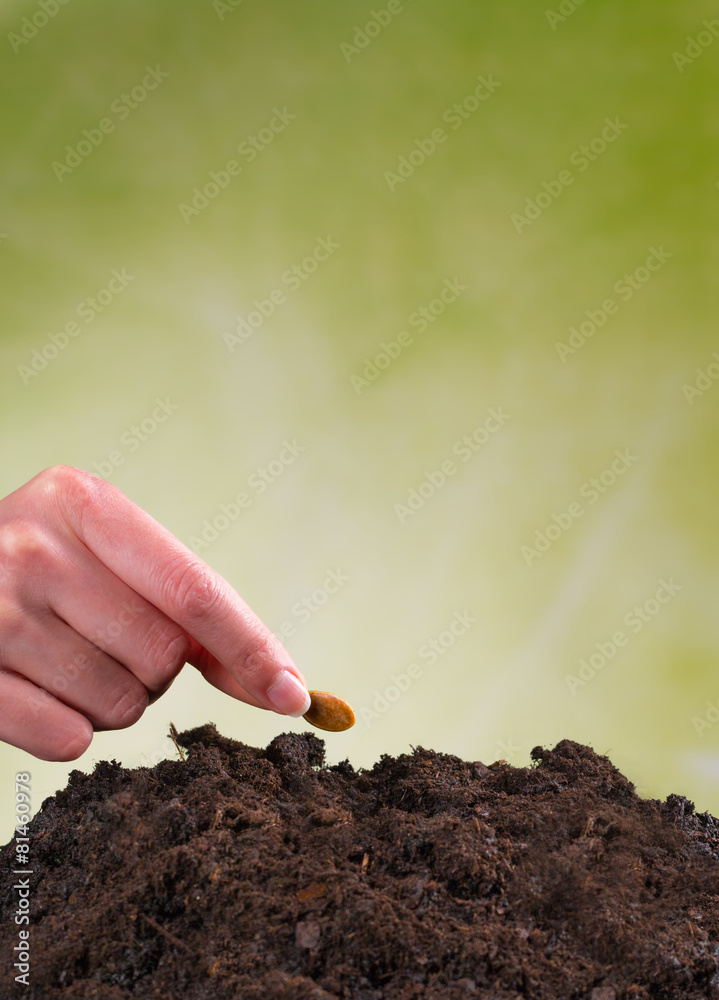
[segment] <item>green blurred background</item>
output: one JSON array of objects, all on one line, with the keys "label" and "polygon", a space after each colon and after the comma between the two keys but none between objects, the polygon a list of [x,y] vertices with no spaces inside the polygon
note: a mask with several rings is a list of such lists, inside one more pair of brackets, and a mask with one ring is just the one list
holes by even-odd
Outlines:
[{"label": "green blurred background", "polygon": [[[571,737],[609,755],[646,795],[686,794],[702,809],[719,812],[719,700],[716,506],[719,481],[716,301],[719,42],[701,22],[714,16],[708,3],[592,0],[582,5],[534,3],[407,0],[392,5],[279,0],[44,4],[3,2],[1,267],[5,316],[1,343],[2,495],[56,462],[101,472],[188,544],[243,491],[252,503],[199,552],[275,630],[294,625],[285,642],[311,685],[347,696],[360,715],[355,729],[327,739],[328,759],[364,766],[418,744],[473,759],[527,764],[531,747]],[[32,771],[35,809],[77,768],[114,757],[131,767],[172,755],[168,721],[183,729],[212,719],[225,734],[258,745],[307,724],[246,707],[209,688],[189,666],[133,729],[97,735],[85,757],[72,764],[46,763],[3,745],[2,823],[11,836],[13,772]],[[617,307],[575,353],[559,358],[571,332],[610,298]],[[424,330],[409,317],[438,297],[447,280],[466,286]],[[180,211],[233,158],[242,168],[193,215]],[[504,420],[466,461],[454,444],[484,424],[493,408]],[[365,365],[404,330],[413,340],[376,378]],[[285,296],[241,343],[238,326],[276,288]],[[557,520],[568,526],[541,555],[527,553]],[[267,466],[283,472],[259,494],[252,473]],[[325,261],[303,264],[322,239],[338,245]],[[334,595],[322,591],[328,570],[347,578]],[[276,467],[285,441],[298,442],[293,462]],[[159,397],[175,408],[161,424],[152,417]],[[666,258],[659,269],[642,271],[652,247]],[[616,450],[633,457],[612,484]],[[126,286],[116,294],[101,292],[124,269]],[[600,139],[608,118],[622,126],[611,142]],[[492,82],[493,93],[473,97],[480,75]],[[458,637],[446,630],[458,613],[468,622]],[[601,494],[584,484],[605,473]],[[618,630],[626,641],[606,658]],[[564,169],[573,182],[555,192]],[[300,266],[299,288],[285,274]],[[566,522],[573,502],[583,514]]]}]

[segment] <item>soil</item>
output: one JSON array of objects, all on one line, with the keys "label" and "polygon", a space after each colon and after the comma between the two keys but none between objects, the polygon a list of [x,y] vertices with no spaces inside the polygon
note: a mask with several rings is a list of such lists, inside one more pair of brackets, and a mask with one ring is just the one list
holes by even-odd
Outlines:
[{"label": "soil", "polygon": [[13,844],[0,851],[0,868],[6,888],[0,908],[0,946],[9,995],[54,1000],[151,1000],[345,1000],[688,1000],[719,997],[719,822],[678,795],[661,802],[641,799],[609,759],[566,739],[550,750],[535,747],[530,768],[465,761],[418,747],[410,754],[382,758],[372,769],[355,771],[350,764],[324,765],[324,742],[311,733],[280,735],[263,751],[223,737],[209,725],[178,735],[188,757],[134,770],[102,761],[91,776],[73,770],[67,788],[46,801],[30,825],[31,867],[30,987],[15,984],[7,972],[16,942]]}]

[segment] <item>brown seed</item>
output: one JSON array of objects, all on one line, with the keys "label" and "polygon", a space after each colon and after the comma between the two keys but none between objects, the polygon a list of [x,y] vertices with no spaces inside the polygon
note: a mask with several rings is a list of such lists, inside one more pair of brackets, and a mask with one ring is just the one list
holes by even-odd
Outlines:
[{"label": "brown seed", "polygon": [[303,718],[314,726],[327,731],[337,732],[346,730],[352,727],[356,720],[354,711],[348,703],[329,692],[310,690],[311,706]]}]

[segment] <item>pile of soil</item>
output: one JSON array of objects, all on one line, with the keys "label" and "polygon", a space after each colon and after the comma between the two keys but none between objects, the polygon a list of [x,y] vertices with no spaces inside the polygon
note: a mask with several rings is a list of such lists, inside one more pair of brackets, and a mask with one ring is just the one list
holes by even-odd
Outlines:
[{"label": "pile of soil", "polygon": [[[470,762],[417,747],[412,754],[382,758],[372,769],[356,771],[348,762],[326,767],[323,742],[312,733],[280,735],[263,751],[223,737],[210,724],[179,735],[188,757],[130,771],[115,762],[98,763],[92,776],[73,770],[67,788],[46,801],[31,824],[31,982],[2,994],[56,1000],[151,1000],[416,1000],[690,1000],[719,997],[719,821],[672,794],[665,803],[640,799],[611,761],[574,742],[562,741],[552,751],[535,747],[530,768]],[[0,851],[0,867],[7,890],[0,912],[0,942],[6,970],[16,941],[12,843]]]}]

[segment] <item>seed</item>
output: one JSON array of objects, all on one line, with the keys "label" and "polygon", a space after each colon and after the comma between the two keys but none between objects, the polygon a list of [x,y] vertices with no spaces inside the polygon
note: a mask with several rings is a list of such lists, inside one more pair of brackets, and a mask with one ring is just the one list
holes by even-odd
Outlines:
[{"label": "seed", "polygon": [[322,691],[310,690],[311,704],[309,710],[303,717],[307,721],[316,727],[328,731],[337,732],[346,730],[353,726],[356,720],[354,711],[349,704],[340,698],[328,692]]}]

